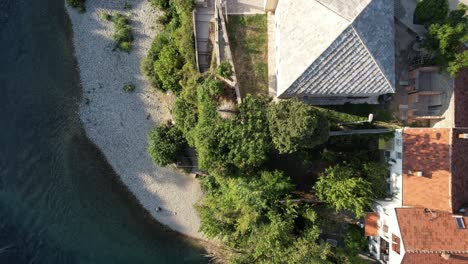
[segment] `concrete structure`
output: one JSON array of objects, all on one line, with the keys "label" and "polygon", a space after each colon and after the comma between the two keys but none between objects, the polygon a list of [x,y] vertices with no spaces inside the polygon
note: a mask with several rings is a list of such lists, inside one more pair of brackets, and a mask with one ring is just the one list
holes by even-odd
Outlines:
[{"label": "concrete structure", "polygon": [[400,117],[410,123],[417,121],[422,122],[426,122],[426,125],[436,128],[466,127],[468,122],[468,87],[468,69],[462,69],[454,80],[447,72],[440,72],[437,67],[421,67],[410,71],[403,87],[404,91],[399,90],[399,100],[398,109]]},{"label": "concrete structure", "polygon": [[[393,1],[373,0],[279,0],[275,10],[276,92],[276,96],[280,98],[298,97],[313,104],[342,104],[347,102],[356,103],[376,103],[379,95],[390,93],[394,92],[395,69],[394,38]],[[276,1],[266,1],[265,6],[270,12]]]}]

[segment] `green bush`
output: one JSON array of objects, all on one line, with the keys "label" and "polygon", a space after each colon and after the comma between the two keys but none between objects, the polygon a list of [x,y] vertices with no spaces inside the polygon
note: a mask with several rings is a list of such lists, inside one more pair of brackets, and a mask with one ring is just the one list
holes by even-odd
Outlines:
[{"label": "green bush", "polygon": [[228,61],[224,61],[220,63],[220,64],[217,68],[216,73],[221,76],[225,78],[231,77],[233,73],[233,69],[231,64]]},{"label": "green bush", "polygon": [[67,3],[71,6],[75,8],[80,12],[85,12],[85,0],[67,0]]},{"label": "green bush", "polygon": [[172,163],[176,162],[177,155],[181,154],[186,146],[186,141],[183,136],[181,131],[177,127],[167,124],[157,127],[150,132],[148,136],[149,142],[148,152],[153,161],[159,166],[165,166]]},{"label": "green bush", "polygon": [[[185,86],[198,75],[195,66],[195,56],[192,17],[192,11],[194,7],[194,0],[176,0],[172,1],[160,0],[153,0],[152,4],[165,11],[158,21],[164,25],[164,29],[154,40],[147,56],[142,62],[142,70],[149,80],[152,86],[163,91],[172,91],[176,93],[180,92],[183,86]],[[168,58],[169,55],[175,58]]]},{"label": "green bush", "polygon": [[314,187],[315,192],[318,198],[326,202],[338,211],[343,209],[351,211],[358,217],[363,216],[367,210],[369,210],[373,200],[372,186],[369,182],[362,178],[356,176],[352,168],[346,166],[339,165],[326,169],[324,173],[322,173],[319,178]]},{"label": "green bush", "polygon": [[444,22],[448,15],[449,11],[449,5],[448,0],[422,0],[417,3],[416,8],[414,12],[413,19],[413,23],[428,26],[432,24]]},{"label": "green bush", "polygon": [[123,90],[126,92],[133,92],[135,89],[136,88],[135,85],[131,84],[127,84],[123,86]]},{"label": "green bush", "polygon": [[131,29],[130,25],[130,21],[128,17],[124,15],[118,13],[113,16],[114,28],[114,36],[113,34],[114,41],[116,48],[126,52],[130,52],[132,47],[131,44],[133,40],[132,30]]},{"label": "green bush", "polygon": [[292,99],[273,104],[268,107],[268,124],[275,148],[281,153],[291,153],[312,148],[327,141],[329,134],[329,123],[325,116],[311,106],[304,103],[296,99]]},{"label": "green bush", "polygon": [[180,69],[183,64],[183,60],[179,52],[174,46],[170,45],[165,45],[160,52],[158,60],[154,61],[154,72],[157,76],[161,83],[160,89],[164,91],[168,91],[179,92],[182,88],[180,84],[181,78]]}]

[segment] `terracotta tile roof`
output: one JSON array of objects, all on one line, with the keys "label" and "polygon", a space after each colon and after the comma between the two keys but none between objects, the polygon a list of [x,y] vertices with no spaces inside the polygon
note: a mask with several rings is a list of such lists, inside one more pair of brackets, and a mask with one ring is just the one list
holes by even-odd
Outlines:
[{"label": "terracotta tile roof", "polygon": [[459,72],[455,80],[454,96],[455,104],[455,114],[454,112],[455,118],[455,127],[468,127],[468,67]]},{"label": "terracotta tile roof", "polygon": [[440,254],[428,254],[410,253],[406,253],[402,261],[402,264],[422,264],[420,263],[429,264],[464,264],[468,263],[468,254],[452,254],[448,260],[443,259]]},{"label": "terracotta tile roof", "polygon": [[[459,229],[453,214],[447,212],[433,211],[427,211],[423,208],[396,208],[396,213],[402,237],[404,248],[407,253],[436,253],[449,252],[459,254],[468,254],[468,229]],[[468,217],[462,217],[466,226],[468,224]]]},{"label": "terracotta tile roof", "polygon": [[368,213],[365,217],[365,236],[377,236],[378,234],[378,226],[379,214],[376,212],[371,212],[373,213]]},{"label": "terracotta tile roof", "polygon": [[[451,129],[447,128],[440,128],[436,129],[428,128],[405,128],[403,135],[403,196],[402,201],[404,206],[425,207],[435,210],[449,211],[452,212],[452,205],[450,188],[451,182],[451,161],[450,153]],[[422,172],[422,176],[416,176],[417,172]]]}]

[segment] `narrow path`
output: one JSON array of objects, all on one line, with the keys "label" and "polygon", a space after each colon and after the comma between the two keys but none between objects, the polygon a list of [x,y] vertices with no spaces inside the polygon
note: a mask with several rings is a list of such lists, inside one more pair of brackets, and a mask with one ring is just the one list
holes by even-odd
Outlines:
[{"label": "narrow path", "polygon": [[195,14],[196,43],[197,45],[197,55],[199,71],[202,73],[209,70],[210,64],[210,60],[211,50],[209,45],[210,22],[214,16],[214,0],[208,0],[202,3],[197,3]]}]

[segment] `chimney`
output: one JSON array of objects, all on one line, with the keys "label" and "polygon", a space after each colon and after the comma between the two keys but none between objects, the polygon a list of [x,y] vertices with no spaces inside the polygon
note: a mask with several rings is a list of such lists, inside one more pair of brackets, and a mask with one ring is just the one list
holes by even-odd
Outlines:
[{"label": "chimney", "polygon": [[450,260],[451,256],[449,253],[444,252],[444,253],[441,254],[441,257],[445,260],[447,261]]}]

